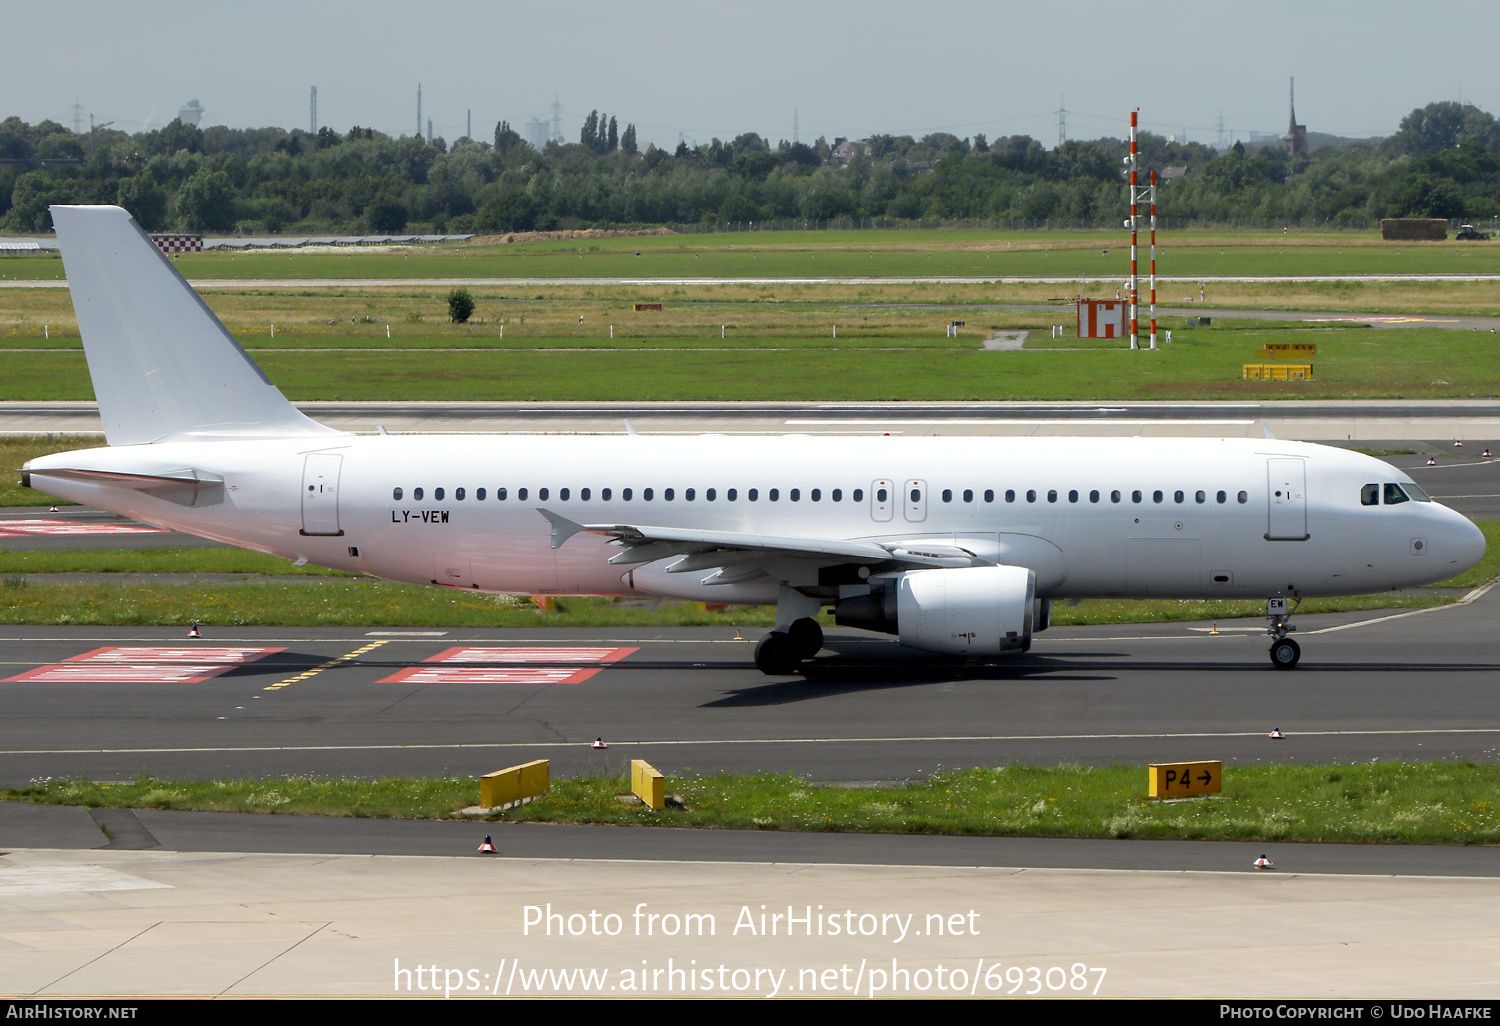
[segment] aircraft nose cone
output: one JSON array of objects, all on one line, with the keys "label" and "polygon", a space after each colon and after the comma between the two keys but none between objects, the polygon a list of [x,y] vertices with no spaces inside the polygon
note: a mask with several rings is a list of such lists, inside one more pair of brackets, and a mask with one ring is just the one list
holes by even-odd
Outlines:
[{"label": "aircraft nose cone", "polygon": [[1453,574],[1461,573],[1479,563],[1486,551],[1486,539],[1481,530],[1473,523],[1460,515],[1455,514],[1455,522],[1448,531],[1448,558],[1453,560],[1452,569]]}]

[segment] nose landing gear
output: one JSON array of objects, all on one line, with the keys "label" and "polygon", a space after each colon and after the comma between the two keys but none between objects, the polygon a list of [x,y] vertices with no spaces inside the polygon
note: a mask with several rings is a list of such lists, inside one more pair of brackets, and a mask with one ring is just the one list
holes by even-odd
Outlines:
[{"label": "nose landing gear", "polygon": [[1286,636],[1297,629],[1291,622],[1291,617],[1300,605],[1301,599],[1296,598],[1290,613],[1287,609],[1286,600],[1283,596],[1269,599],[1267,605],[1268,633],[1272,639],[1269,655],[1273,666],[1278,670],[1291,670],[1300,662],[1300,647],[1296,641]]}]

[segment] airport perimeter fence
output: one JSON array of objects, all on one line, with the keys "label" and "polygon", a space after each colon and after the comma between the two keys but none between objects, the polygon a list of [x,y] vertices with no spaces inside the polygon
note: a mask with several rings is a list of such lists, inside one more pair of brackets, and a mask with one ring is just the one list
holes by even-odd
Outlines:
[{"label": "airport perimeter fence", "polygon": [[[1087,219],[1069,218],[1043,219],[1005,218],[977,219],[906,219],[883,217],[870,218],[786,219],[746,222],[711,222],[666,225],[673,231],[682,234],[719,234],[792,231],[938,230],[1040,231],[1126,231],[1125,217]],[[1157,231],[1275,231],[1279,230],[1362,231],[1379,230],[1380,218],[1317,218],[1208,220],[1157,216]],[[1468,219],[1450,218],[1450,227],[1456,229]],[[1149,230],[1149,220],[1142,215],[1139,228],[1143,232]]]}]

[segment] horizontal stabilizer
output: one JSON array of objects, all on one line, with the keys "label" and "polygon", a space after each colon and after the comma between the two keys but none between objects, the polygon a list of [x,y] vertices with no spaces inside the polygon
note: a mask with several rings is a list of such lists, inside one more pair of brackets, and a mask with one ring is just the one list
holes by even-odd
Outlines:
[{"label": "horizontal stabilizer", "polygon": [[30,478],[35,476],[94,482],[137,490],[185,506],[204,506],[215,505],[223,501],[224,479],[218,475],[190,468],[156,475],[133,474],[109,471],[63,468],[28,471],[23,478],[23,485],[31,487]]},{"label": "horizontal stabilizer", "polygon": [[292,437],[340,434],[307,418],[285,399],[128,212],[117,206],[52,206],[51,212],[107,441],[113,445],[216,438]]}]

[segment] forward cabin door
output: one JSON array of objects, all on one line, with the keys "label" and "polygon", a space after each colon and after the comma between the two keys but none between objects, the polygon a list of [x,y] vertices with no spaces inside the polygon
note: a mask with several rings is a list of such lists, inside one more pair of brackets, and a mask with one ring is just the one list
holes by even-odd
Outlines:
[{"label": "forward cabin door", "polygon": [[1301,459],[1271,458],[1268,462],[1268,526],[1265,538],[1269,540],[1306,540],[1309,536],[1307,529],[1305,485],[1305,461]]},{"label": "forward cabin door", "polygon": [[343,534],[339,520],[338,495],[342,456],[335,454],[311,454],[306,456],[302,485],[302,534],[306,536],[338,536]]}]

